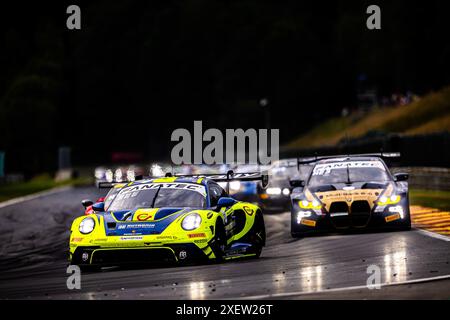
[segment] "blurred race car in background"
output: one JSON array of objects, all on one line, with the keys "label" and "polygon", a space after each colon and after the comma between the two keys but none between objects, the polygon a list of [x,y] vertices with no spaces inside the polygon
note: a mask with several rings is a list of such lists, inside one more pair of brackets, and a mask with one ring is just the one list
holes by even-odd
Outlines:
[{"label": "blurred race car in background", "polygon": [[292,180],[290,185],[294,188],[291,195],[292,206],[291,213],[291,234],[295,237],[300,236],[313,232],[338,230],[361,229],[373,227],[387,227],[401,229],[411,229],[408,187],[408,174],[400,173],[392,175],[382,158],[390,158],[399,157],[400,153],[379,153],[356,155],[323,157],[319,158],[299,159],[302,164],[315,164],[309,176],[306,180]]},{"label": "blurred race car in background", "polygon": [[110,182],[115,181],[119,182],[128,181],[134,181],[135,177],[139,176],[148,175],[146,171],[143,166],[135,165],[120,165],[122,166],[104,167],[103,166],[95,168],[94,175],[96,183],[97,184],[101,182]]},{"label": "blurred race car in background", "polygon": [[[230,195],[237,200],[251,203],[259,205],[258,192],[258,188],[262,188],[260,182],[256,181],[240,181],[237,180],[229,182],[229,185],[225,182],[220,183],[222,187],[229,190]],[[248,165],[250,164],[242,165],[233,164],[231,165],[223,165],[222,170],[231,170],[237,173],[258,172],[265,171],[266,168],[258,165]]]},{"label": "blurred race car in background", "polygon": [[258,203],[265,211],[276,212],[281,212],[290,210],[291,203],[290,198],[291,191],[290,180],[305,180],[309,174],[311,166],[299,166],[297,158],[291,158],[289,159],[280,159],[272,164],[268,171],[270,178],[267,188],[262,188],[258,187],[257,191],[258,195]]},{"label": "blurred race car in background", "polygon": [[98,186],[100,182],[122,182],[138,180],[145,176],[160,177],[164,177],[167,173],[176,174],[199,174],[203,173],[218,172],[213,170],[215,167],[211,166],[189,165],[174,166],[166,162],[157,162],[159,163],[145,164],[137,164],[113,166],[100,166],[95,168],[94,174],[96,185]]},{"label": "blurred race car in background", "polygon": [[[83,270],[97,269],[102,266],[112,266],[135,263],[214,261],[251,257],[259,257],[266,238],[263,214],[259,207],[250,203],[240,202],[230,197],[217,182],[244,181],[260,180],[266,186],[269,177],[258,173],[236,174],[229,172],[225,175],[193,176],[171,176],[141,180],[123,184],[109,183],[118,191],[112,199],[107,197],[105,201],[93,204],[94,214],[76,218],[71,226],[70,245],[70,264],[79,265]],[[100,186],[108,186],[104,182]]]},{"label": "blurred race car in background", "polygon": [[[93,214],[94,212],[93,206],[94,202],[91,200],[89,200],[85,199],[87,200],[82,200],[82,205],[84,206],[85,210],[85,215]],[[105,197],[101,197],[97,199],[96,203],[104,202]]]},{"label": "blurred race car in background", "polygon": [[99,205],[103,205],[104,209],[106,210],[114,199],[117,194],[119,193],[120,189],[126,185],[125,183],[115,183],[114,185],[108,186],[109,192],[103,197],[98,198],[96,202],[95,203],[91,200],[88,199],[82,200],[82,205],[84,206],[85,210],[85,215],[94,214],[95,212],[94,208],[94,204]]}]

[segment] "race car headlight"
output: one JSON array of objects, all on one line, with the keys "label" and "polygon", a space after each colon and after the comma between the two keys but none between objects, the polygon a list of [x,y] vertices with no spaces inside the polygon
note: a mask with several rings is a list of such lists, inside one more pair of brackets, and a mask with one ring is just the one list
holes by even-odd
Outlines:
[{"label": "race car headlight", "polygon": [[127,181],[135,181],[135,171],[133,169],[129,169],[128,171],[127,169]]},{"label": "race car headlight", "polygon": [[114,174],[115,180],[119,182],[121,182],[123,177],[123,173],[121,169],[119,168],[118,170],[117,168]]},{"label": "race car headlight", "polygon": [[182,228],[187,231],[191,231],[197,229],[200,225],[202,220],[199,214],[195,213],[193,213],[188,215],[183,219],[182,224]]},{"label": "race car headlight", "polygon": [[290,190],[288,188],[284,188],[282,191],[283,195],[288,196],[290,194]]},{"label": "race car headlight", "polygon": [[150,169],[151,173],[152,176],[156,177],[160,177],[164,176],[164,172],[162,168],[157,164],[153,164]]},{"label": "race car headlight", "polygon": [[266,193],[270,195],[279,195],[283,192],[282,191],[280,188],[276,187],[266,188]]},{"label": "race car headlight", "polygon": [[96,168],[95,171],[94,176],[95,174],[95,178],[99,180],[103,178],[106,172],[106,170],[102,168]]},{"label": "race car headlight", "polygon": [[404,216],[404,211],[401,205],[396,205],[398,206],[393,206],[389,207],[388,211],[392,213],[398,213],[403,220]]},{"label": "race car headlight", "polygon": [[314,209],[316,210],[321,209],[322,205],[318,201],[314,199],[313,201],[303,200],[299,201],[299,204],[300,208],[305,209]]},{"label": "race car headlight", "polygon": [[81,221],[81,222],[79,226],[79,231],[84,234],[88,234],[92,232],[95,226],[95,222],[93,218],[88,217]]},{"label": "race car headlight", "polygon": [[397,204],[400,200],[401,199],[399,195],[392,195],[389,197],[385,196],[381,196],[379,199],[377,204],[380,206],[383,206]]}]

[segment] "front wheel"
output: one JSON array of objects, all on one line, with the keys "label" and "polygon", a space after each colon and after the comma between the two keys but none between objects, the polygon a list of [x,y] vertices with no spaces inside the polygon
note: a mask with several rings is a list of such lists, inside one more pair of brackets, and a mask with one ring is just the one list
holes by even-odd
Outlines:
[{"label": "front wheel", "polygon": [[216,258],[216,262],[220,262],[224,260],[226,244],[227,242],[225,229],[223,224],[221,220],[219,219],[218,219],[215,226],[215,233],[213,238],[210,243],[210,246]]},{"label": "front wheel", "polygon": [[254,249],[255,256],[253,257],[255,258],[259,258],[262,252],[262,246],[260,245],[256,245]]},{"label": "front wheel", "polygon": [[411,230],[411,216],[409,206],[409,199],[408,202],[407,209],[408,207],[407,213],[405,219],[400,228],[402,230]]},{"label": "front wheel", "polygon": [[405,220],[404,223],[400,226],[400,230],[406,230],[404,231],[411,230],[411,219],[409,215],[408,216]]},{"label": "front wheel", "polygon": [[294,238],[302,238],[306,236],[306,233],[300,232],[291,232],[291,237]]},{"label": "front wheel", "polygon": [[259,258],[261,254],[263,246],[265,245],[266,237],[265,225],[263,216],[261,212],[257,212],[256,216],[255,217],[255,221],[253,243],[255,258]]}]

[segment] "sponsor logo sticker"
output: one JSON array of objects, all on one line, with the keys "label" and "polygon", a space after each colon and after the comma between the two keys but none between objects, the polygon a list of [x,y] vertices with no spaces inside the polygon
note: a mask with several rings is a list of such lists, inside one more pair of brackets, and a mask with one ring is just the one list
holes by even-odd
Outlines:
[{"label": "sponsor logo sticker", "polygon": [[144,238],[141,236],[124,236],[119,238],[121,239],[119,240],[124,241],[132,241],[141,240]]},{"label": "sponsor logo sticker", "polygon": [[188,234],[188,237],[191,238],[199,238],[206,237],[206,234],[204,233],[196,233],[192,234]]},{"label": "sponsor logo sticker", "polygon": [[179,256],[180,259],[182,260],[186,258],[187,256],[187,252],[183,250],[184,251],[180,251]]},{"label": "sponsor logo sticker", "polygon": [[244,206],[243,208],[246,213],[250,216],[252,216],[254,212],[255,211],[247,206]]},{"label": "sponsor logo sticker", "polygon": [[156,239],[162,240],[167,239],[165,240],[170,239],[174,238],[171,236],[170,236],[157,236]]},{"label": "sponsor logo sticker", "polygon": [[89,254],[86,252],[85,251],[82,255],[82,259],[85,263],[88,259],[89,257]]},{"label": "sponsor logo sticker", "polygon": [[155,224],[153,223],[143,224],[135,223],[137,224],[132,224],[120,225],[119,224],[118,229],[137,229],[154,228],[155,226]]},{"label": "sponsor logo sticker", "polygon": [[301,224],[313,227],[317,226],[316,225],[316,221],[307,219],[302,219],[301,222]]},{"label": "sponsor logo sticker", "polygon": [[153,215],[152,214],[142,213],[143,214],[139,214],[137,217],[137,220],[140,221],[144,221],[152,219]]},{"label": "sponsor logo sticker", "polygon": [[147,190],[162,188],[163,189],[168,189],[187,190],[197,192],[206,197],[206,190],[204,186],[190,183],[179,183],[175,182],[171,183],[157,183],[143,183],[124,188],[120,191],[117,197],[118,200],[124,199],[137,196],[139,192]]},{"label": "sponsor logo sticker", "polygon": [[386,216],[385,218],[386,222],[389,222],[400,219],[400,214],[393,214],[395,215]]},{"label": "sponsor logo sticker", "polygon": [[357,168],[376,168],[385,171],[383,164],[379,161],[342,161],[340,162],[336,162],[319,164],[314,167],[312,175],[315,176],[319,175],[320,176],[325,175],[325,176],[330,174],[332,170],[345,169],[350,168],[348,169]]}]

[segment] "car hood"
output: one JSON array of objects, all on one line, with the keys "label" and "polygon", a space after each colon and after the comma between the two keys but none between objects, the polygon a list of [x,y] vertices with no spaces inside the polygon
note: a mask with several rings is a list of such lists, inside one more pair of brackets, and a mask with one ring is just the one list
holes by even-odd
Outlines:
[{"label": "car hood", "polygon": [[391,182],[357,182],[349,184],[342,183],[309,187],[305,189],[305,197],[311,201],[314,199],[319,200],[324,206],[328,210],[333,202],[345,202],[350,205],[355,201],[368,201],[370,208],[374,207],[377,199],[382,195],[390,196],[394,190],[394,184]]},{"label": "car hood", "polygon": [[140,208],[140,209],[109,212],[104,212],[104,219],[106,235],[110,236],[119,235],[141,235],[160,234],[173,222],[179,217],[184,214],[194,210],[191,208]]}]

